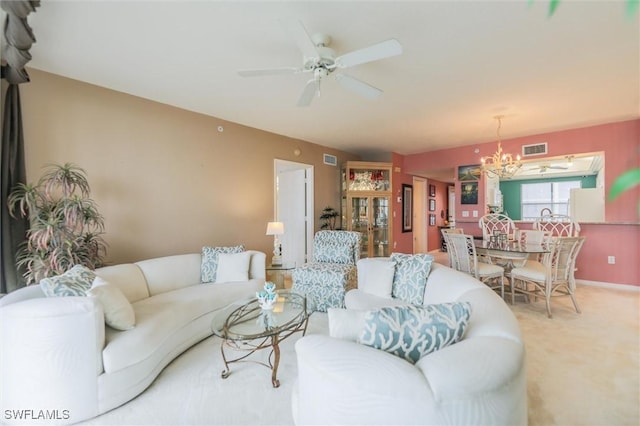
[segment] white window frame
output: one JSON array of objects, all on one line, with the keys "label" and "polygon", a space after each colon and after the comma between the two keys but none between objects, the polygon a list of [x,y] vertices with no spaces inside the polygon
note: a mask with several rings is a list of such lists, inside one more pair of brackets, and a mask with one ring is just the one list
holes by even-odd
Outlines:
[{"label": "white window frame", "polygon": [[[541,215],[542,210],[546,208],[551,210],[551,213],[556,214],[563,214],[567,215],[569,210],[569,198],[563,199],[557,198],[559,199],[554,200],[554,184],[573,182],[578,184],[577,188],[582,188],[582,179],[576,179],[574,180],[541,182],[529,183],[523,183],[520,185],[521,197],[521,209],[520,216],[522,221],[533,221]],[[550,202],[528,201],[525,199],[524,190],[527,185],[540,185],[545,184],[549,185],[549,198]],[[525,215],[525,207],[532,205],[536,205],[539,209],[535,216]]]}]

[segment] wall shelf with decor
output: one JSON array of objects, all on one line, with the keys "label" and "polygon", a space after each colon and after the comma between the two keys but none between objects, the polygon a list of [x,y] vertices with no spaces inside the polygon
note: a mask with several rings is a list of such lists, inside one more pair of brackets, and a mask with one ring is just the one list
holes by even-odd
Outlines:
[{"label": "wall shelf with decor", "polygon": [[372,257],[389,256],[393,247],[392,238],[392,163],[351,161],[344,164],[341,173],[342,205],[342,221],[344,229],[362,233],[361,257]]}]

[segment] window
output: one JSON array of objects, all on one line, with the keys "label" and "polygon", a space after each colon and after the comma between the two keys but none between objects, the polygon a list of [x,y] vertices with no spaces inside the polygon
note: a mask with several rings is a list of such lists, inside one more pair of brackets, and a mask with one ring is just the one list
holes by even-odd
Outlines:
[{"label": "window", "polygon": [[551,182],[529,183],[531,184],[523,183],[521,186],[521,220],[526,221],[532,221],[541,216],[541,211],[546,208],[551,210],[551,213],[568,215],[570,190],[574,188],[581,188],[581,180],[570,181]]}]

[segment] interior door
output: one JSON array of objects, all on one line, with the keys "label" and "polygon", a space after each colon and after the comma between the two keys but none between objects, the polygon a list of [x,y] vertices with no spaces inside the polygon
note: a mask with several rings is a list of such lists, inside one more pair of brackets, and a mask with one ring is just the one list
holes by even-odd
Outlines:
[{"label": "interior door", "polygon": [[413,177],[413,182],[413,226],[413,253],[428,253],[428,248],[427,216],[426,205],[427,183],[425,179]]},{"label": "interior door", "polygon": [[284,233],[281,237],[283,263],[288,264],[303,265],[310,254],[313,234],[313,215],[308,213],[313,211],[313,167],[305,164],[276,160],[275,166],[276,172],[276,209],[275,218],[284,224]]}]

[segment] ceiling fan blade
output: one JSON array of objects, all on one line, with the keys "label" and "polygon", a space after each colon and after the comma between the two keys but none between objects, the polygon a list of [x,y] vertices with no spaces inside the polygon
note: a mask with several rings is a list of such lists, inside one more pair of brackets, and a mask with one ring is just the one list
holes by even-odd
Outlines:
[{"label": "ceiling fan blade", "polygon": [[301,72],[302,70],[298,68],[292,67],[281,67],[283,68],[261,69],[256,69],[238,70],[238,75],[245,77],[261,76],[268,75],[274,75],[295,74]]},{"label": "ceiling fan blade", "polygon": [[302,107],[309,106],[311,103],[318,89],[319,80],[313,79],[309,80],[302,93],[298,101],[297,106]]},{"label": "ceiling fan blade", "polygon": [[336,79],[342,87],[358,94],[364,97],[372,100],[378,98],[383,92],[383,91],[360,80],[346,74],[337,74]]},{"label": "ceiling fan blade", "polygon": [[395,39],[391,39],[342,55],[336,58],[335,63],[338,68],[343,68],[378,60],[398,55],[402,53],[402,45]]},{"label": "ceiling fan blade", "polygon": [[305,58],[310,58],[319,57],[320,55],[315,45],[302,23],[298,20],[282,20],[281,22],[285,29],[289,37],[293,39],[303,54]]}]

